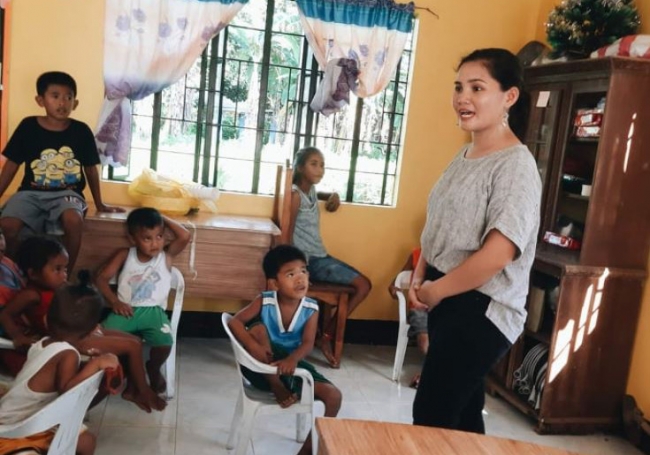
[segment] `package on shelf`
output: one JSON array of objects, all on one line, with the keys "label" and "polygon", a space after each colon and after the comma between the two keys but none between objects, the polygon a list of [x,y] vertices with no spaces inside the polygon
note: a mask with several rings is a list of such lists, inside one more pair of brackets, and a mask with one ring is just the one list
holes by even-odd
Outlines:
[{"label": "package on shelf", "polygon": [[600,136],[601,126],[578,126],[575,132],[575,136],[579,138],[597,138]]},{"label": "package on shelf", "polygon": [[603,117],[603,113],[602,109],[579,109],[576,114],[574,121],[574,126],[578,127],[593,126],[600,126],[602,122]]},{"label": "package on shelf", "polygon": [[576,250],[580,249],[581,243],[578,241],[572,238],[560,235],[550,231],[546,231],[544,235],[543,240],[547,243],[571,250]]}]

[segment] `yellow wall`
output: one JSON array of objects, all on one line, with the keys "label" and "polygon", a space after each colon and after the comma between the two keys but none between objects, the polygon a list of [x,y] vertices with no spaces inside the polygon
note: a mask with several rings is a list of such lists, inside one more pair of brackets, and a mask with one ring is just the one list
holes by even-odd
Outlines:
[{"label": "yellow wall", "polygon": [[[650,279],[646,284],[642,304],[629,378],[627,392],[635,397],[646,418],[650,418],[650,362]],[[536,39],[545,43],[546,36],[543,24],[554,5],[559,4],[559,0],[542,0],[539,7],[540,17],[537,26]],[[636,0],[636,5],[642,20],[641,33],[650,35],[650,0]],[[649,258],[647,270],[650,270],[650,256]]]}]

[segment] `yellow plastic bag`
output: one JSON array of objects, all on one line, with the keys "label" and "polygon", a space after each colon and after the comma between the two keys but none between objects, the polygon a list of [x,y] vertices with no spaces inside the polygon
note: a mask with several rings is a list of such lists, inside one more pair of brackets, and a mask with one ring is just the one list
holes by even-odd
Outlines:
[{"label": "yellow plastic bag", "polygon": [[215,188],[208,188],[198,184],[184,184],[172,179],[158,174],[150,169],[144,169],[141,174],[129,184],[128,193],[140,206],[152,207],[163,213],[174,215],[185,215],[192,209],[202,209],[212,212],[217,212],[216,202],[220,192]]}]

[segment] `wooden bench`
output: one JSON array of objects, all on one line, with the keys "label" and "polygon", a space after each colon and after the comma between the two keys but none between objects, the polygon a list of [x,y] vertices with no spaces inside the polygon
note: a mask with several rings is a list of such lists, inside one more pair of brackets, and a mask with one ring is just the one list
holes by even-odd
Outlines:
[{"label": "wooden bench", "polygon": [[[348,304],[350,297],[355,293],[355,288],[351,286],[322,282],[311,282],[307,296],[317,300],[322,303],[323,318],[322,323],[325,328],[336,315],[333,352],[336,364],[332,366],[338,368],[341,360],[348,310]],[[273,210],[273,220],[279,228],[280,233],[275,242],[288,244],[292,242],[289,236],[289,229],[291,205],[291,194],[293,171],[289,162],[285,166],[279,165],[277,169],[276,182]]]},{"label": "wooden bench", "polygon": [[[273,243],[273,239],[281,233],[270,218],[225,215],[200,212],[189,216],[172,217],[188,229],[193,236],[189,246],[175,259],[174,264],[184,275],[186,283],[185,296],[215,298],[233,298],[247,300],[251,300],[267,287],[261,264],[262,259]],[[125,213],[111,214],[97,212],[91,208],[85,220],[82,244],[76,267],[78,269],[86,268],[94,272],[112,256],[118,248],[130,247],[126,234]]]}]

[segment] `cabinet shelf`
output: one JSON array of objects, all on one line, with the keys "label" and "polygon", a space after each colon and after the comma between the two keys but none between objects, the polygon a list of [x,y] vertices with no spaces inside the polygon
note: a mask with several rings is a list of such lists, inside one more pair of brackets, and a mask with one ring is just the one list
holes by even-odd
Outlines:
[{"label": "cabinet shelf", "polygon": [[572,193],[565,191],[562,196],[572,199],[580,201],[587,202],[590,200],[589,196],[585,196],[578,194]]},{"label": "cabinet shelf", "polygon": [[597,144],[599,143],[600,137],[581,137],[573,136],[570,138],[570,142],[574,143],[585,144]]},{"label": "cabinet shelf", "polygon": [[523,398],[512,390],[505,387],[504,386],[499,379],[490,374],[487,378],[487,382],[486,387],[489,392],[500,396],[522,412],[536,419],[539,419],[539,413]]}]

